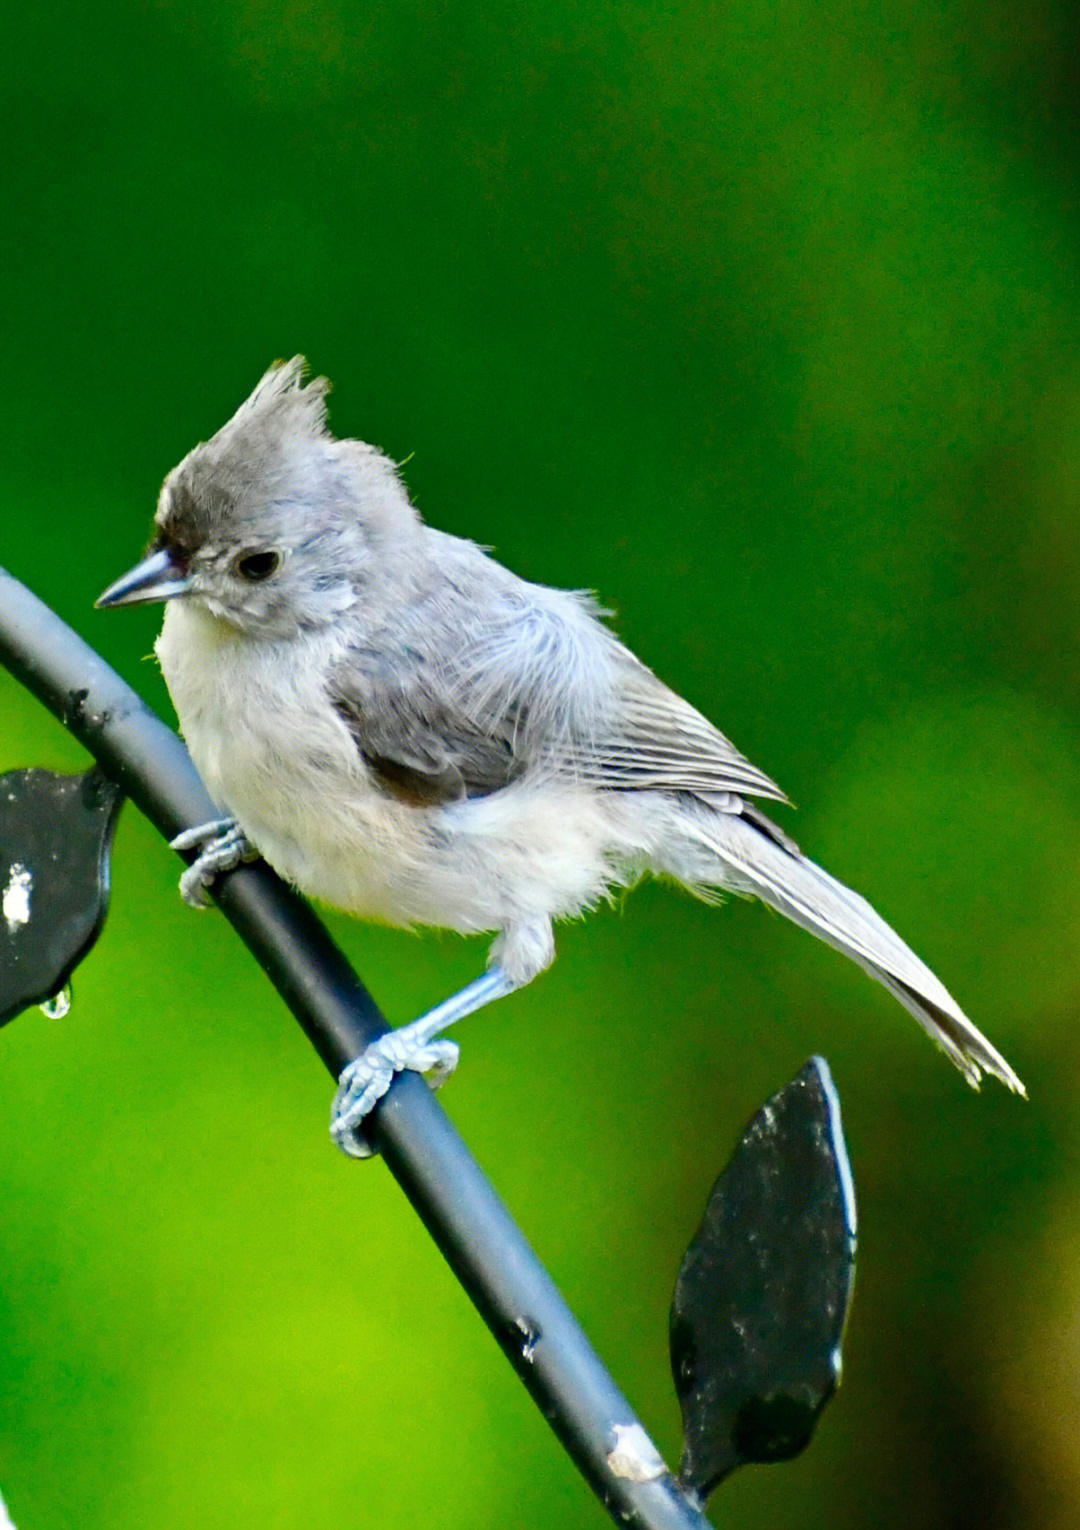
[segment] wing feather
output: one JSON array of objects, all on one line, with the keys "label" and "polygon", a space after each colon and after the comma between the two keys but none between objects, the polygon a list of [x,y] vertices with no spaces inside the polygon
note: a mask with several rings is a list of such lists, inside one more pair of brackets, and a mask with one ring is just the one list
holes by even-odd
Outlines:
[{"label": "wing feather", "polygon": [[590,784],[608,790],[661,790],[710,797],[726,793],[745,794],[784,802],[788,800],[779,786],[753,764],[701,714],[619,645],[619,665],[610,710],[593,736],[570,740],[565,765]]},{"label": "wing feather", "polygon": [[458,570],[451,640],[446,609],[414,610],[407,634],[398,628],[350,648],[335,664],[328,679],[330,699],[351,730],[361,756],[389,788],[425,804],[487,794],[504,788],[528,772],[568,777],[603,791],[660,791],[696,795],[721,806],[725,793],[787,801],[783,791],[692,706],[667,687],[603,626],[589,597],[514,582],[495,603],[462,587]]}]

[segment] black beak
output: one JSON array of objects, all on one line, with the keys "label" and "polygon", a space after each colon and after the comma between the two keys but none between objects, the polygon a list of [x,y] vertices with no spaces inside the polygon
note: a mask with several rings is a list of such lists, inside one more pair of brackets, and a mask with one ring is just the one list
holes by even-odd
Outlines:
[{"label": "black beak", "polygon": [[95,603],[96,607],[101,608],[162,600],[185,594],[192,588],[191,575],[168,549],[158,549],[108,587]]}]

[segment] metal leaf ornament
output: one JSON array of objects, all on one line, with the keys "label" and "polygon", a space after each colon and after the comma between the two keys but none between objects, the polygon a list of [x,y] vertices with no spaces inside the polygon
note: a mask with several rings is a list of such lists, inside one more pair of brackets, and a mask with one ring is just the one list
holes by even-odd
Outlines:
[{"label": "metal leaf ornament", "polygon": [[672,1368],[683,1413],[685,1443],[680,1478],[703,1499],[738,1465],[786,1460],[804,1449],[839,1380],[842,1339],[854,1277],[855,1215],[853,1188],[841,1126],[838,1100],[825,1060],[814,1058],[754,1116],[712,1192],[702,1222],[684,1257],[673,1296],[670,1332]]},{"label": "metal leaf ornament", "polygon": [[77,965],[95,943],[106,917],[109,889],[109,856],[117,817],[124,797],[96,766],[82,775],[65,775],[41,769],[18,770],[0,776],[0,1025],[30,1006],[48,1002],[63,991]]}]

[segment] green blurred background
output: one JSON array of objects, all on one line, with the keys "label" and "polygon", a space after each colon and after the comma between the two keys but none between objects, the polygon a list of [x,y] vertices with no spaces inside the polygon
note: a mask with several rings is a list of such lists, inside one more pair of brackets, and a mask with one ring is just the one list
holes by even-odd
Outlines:
[{"label": "green blurred background", "polygon": [[[723,1526],[1068,1528],[1080,1523],[1080,768],[1077,749],[1080,546],[1080,120],[1075,6],[1054,0],[529,4],[116,0],[105,8],[44,0],[9,17],[2,70],[5,367],[0,375],[0,555],[171,718],[150,652],[159,612],[94,613],[92,599],[141,552],[160,478],[224,420],[272,358],[302,350],[336,382],[332,423],[393,453],[430,521],[483,542],[530,579],[596,588],[641,656],[723,726],[802,808],[784,820],[808,850],[874,900],[941,975],[1028,1082],[1030,1105],[992,1085],[976,1097],[886,994],[828,950],[753,905],[711,910],[657,885],[560,933],[560,960],[542,981],[465,1028],[462,1069],[443,1098],[670,1459],[679,1449],[664,1330],[671,1282],[710,1185],[748,1115],[815,1050],[829,1057],[842,1096],[860,1199],[861,1259],[844,1385],[810,1453],[789,1467],[742,1472],[713,1501]],[[0,1033],[0,1481],[20,1530],[309,1530],[310,1526],[587,1527],[603,1519],[381,1165],[355,1167],[328,1146],[329,1080],[224,921],[180,906],[176,859],[131,808],[118,834],[112,919],[62,1023],[31,1013]],[[392,1017],[407,1019],[480,969],[485,945],[376,929],[333,917],[331,925]],[[14,683],[0,676],[0,766],[84,764],[82,754]]]}]

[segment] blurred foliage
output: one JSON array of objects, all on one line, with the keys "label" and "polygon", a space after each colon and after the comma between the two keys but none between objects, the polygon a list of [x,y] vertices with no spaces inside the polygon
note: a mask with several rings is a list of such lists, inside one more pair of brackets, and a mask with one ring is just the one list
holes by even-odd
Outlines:
[{"label": "blurred foliage", "polygon": [[[713,1178],[749,1114],[816,1049],[828,1054],[842,1094],[860,1198],[863,1245],[844,1387],[809,1455],[789,1467],[743,1472],[715,1500],[718,1524],[1055,1530],[1080,1523],[1080,1131],[1080,756],[1080,418],[1077,26],[1065,0],[577,3],[347,5],[341,0],[119,0],[105,8],[42,0],[8,17],[2,79],[6,364],[0,377],[0,555],[171,717],[150,652],[157,612],[94,613],[92,598],[139,554],[160,478],[226,418],[271,358],[302,350],[337,382],[332,422],[393,452],[429,520],[489,545],[526,577],[597,589],[642,657],[711,715],[792,794],[802,844],[892,916],[1027,1080],[1029,1106],[992,1087],[975,1098],[883,991],[802,934],[742,903],[717,912],[656,886],[561,932],[559,963],[536,986],[469,1024],[448,1105],[670,1458],[679,1451],[664,1324],[674,1272]],[[130,808],[117,839],[113,917],[61,1024],[31,1012],[0,1035],[0,1479],[17,1524],[40,1530],[334,1525],[586,1527],[602,1519],[381,1166],[357,1168],[328,1147],[329,1081],[224,922],[180,906],[176,860]],[[479,969],[484,945],[334,921],[335,930],[392,1016],[406,1020]],[[12,682],[0,676],[0,764],[80,765],[80,752]]]}]

